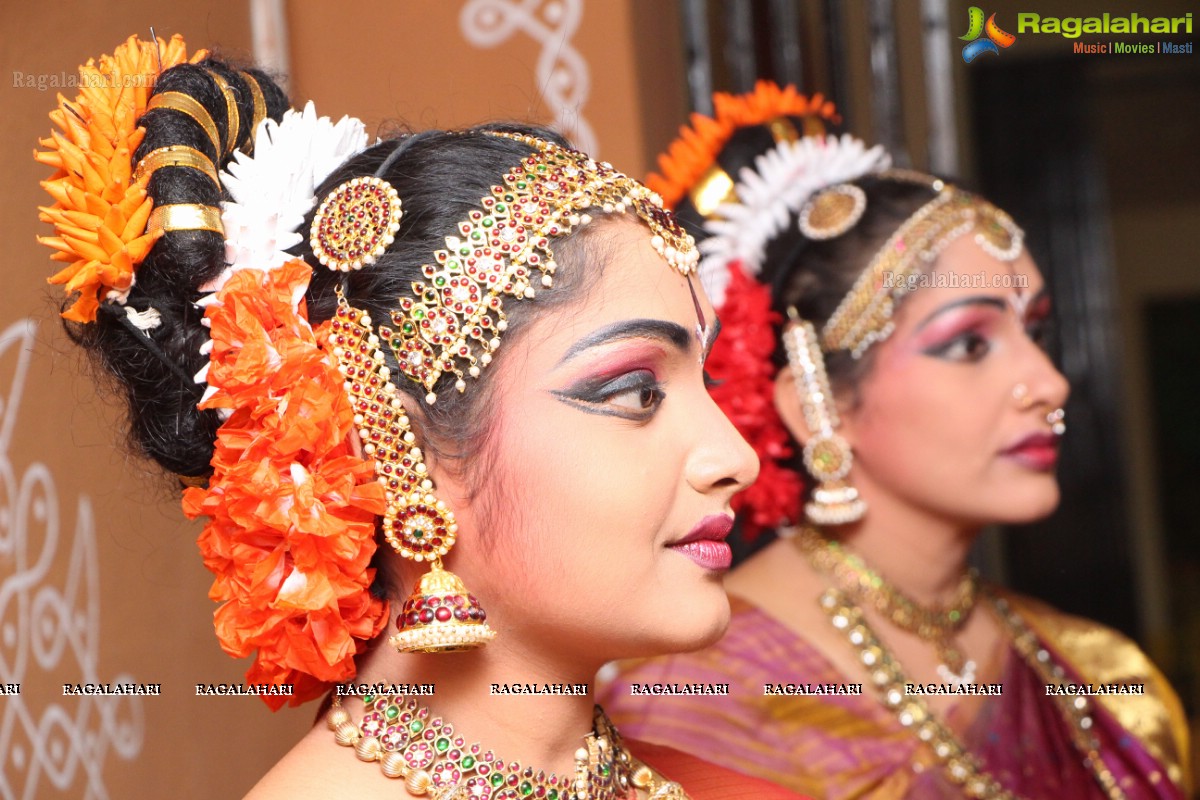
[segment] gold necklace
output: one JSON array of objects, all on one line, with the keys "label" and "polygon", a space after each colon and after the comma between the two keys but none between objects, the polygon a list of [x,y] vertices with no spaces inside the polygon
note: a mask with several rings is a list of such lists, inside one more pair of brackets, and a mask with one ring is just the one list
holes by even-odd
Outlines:
[{"label": "gold necklace", "polygon": [[975,663],[964,657],[954,641],[975,606],[978,587],[978,574],[970,568],[964,572],[950,605],[929,607],[920,605],[891,585],[879,574],[866,565],[860,557],[847,551],[839,542],[827,539],[812,527],[801,528],[794,540],[796,545],[814,567],[834,578],[844,591],[861,604],[869,605],[902,630],[915,634],[934,647],[940,662],[938,674],[950,683],[973,683]]},{"label": "gold necklace", "polygon": [[[983,766],[977,757],[961,743],[951,730],[934,717],[919,695],[908,695],[906,688],[910,681],[899,664],[880,641],[863,617],[861,609],[837,589],[827,589],[818,600],[828,615],[833,626],[844,633],[850,644],[858,650],[860,662],[869,670],[872,685],[884,706],[893,711],[902,727],[911,730],[934,754],[951,780],[963,787],[967,796],[987,800],[1022,800],[1019,796],[1004,788]],[[1071,728],[1073,742],[1084,763],[1110,800],[1125,800],[1125,794],[1100,756],[1098,740],[1092,732],[1094,720],[1088,699],[1079,695],[1054,699]],[[1019,654],[1046,684],[1066,680],[1066,672],[1040,644],[1035,634],[1005,600],[985,591],[987,598],[1006,627]]]},{"label": "gold necklace", "polygon": [[382,773],[390,778],[404,779],[409,793],[419,796],[428,794],[435,800],[625,800],[636,797],[636,790],[644,790],[651,800],[689,800],[681,785],[667,781],[632,756],[623,746],[618,733],[599,705],[595,709],[593,730],[575,753],[576,769],[574,777],[561,776],[506,761],[457,735],[452,726],[413,699],[398,695],[363,695],[365,714],[357,726],[336,695],[325,720],[339,745],[353,747],[359,760],[379,762]]}]

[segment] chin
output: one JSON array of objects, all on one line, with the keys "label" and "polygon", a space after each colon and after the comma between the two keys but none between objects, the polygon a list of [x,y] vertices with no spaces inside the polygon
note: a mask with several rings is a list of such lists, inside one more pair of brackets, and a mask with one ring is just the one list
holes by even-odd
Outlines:
[{"label": "chin", "polygon": [[1060,500],[1060,492],[1056,481],[1053,476],[1047,476],[1042,482],[1041,486],[1032,487],[1027,491],[1011,497],[999,506],[1004,510],[994,521],[1003,524],[1027,524],[1037,522],[1051,515],[1058,507]]},{"label": "chin", "polygon": [[674,604],[674,611],[660,623],[670,638],[671,652],[683,652],[701,649],[718,641],[728,628],[731,616],[728,598],[721,583],[717,581],[711,581],[705,586],[679,595],[680,601]]},{"label": "chin", "polygon": [[669,589],[664,586],[655,593],[659,601],[646,597],[637,620],[629,620],[630,627],[636,626],[642,632],[629,652],[622,653],[621,658],[654,656],[686,652],[702,649],[718,641],[725,633],[731,617],[728,599],[720,582],[713,582],[707,587],[690,586],[686,589]]}]

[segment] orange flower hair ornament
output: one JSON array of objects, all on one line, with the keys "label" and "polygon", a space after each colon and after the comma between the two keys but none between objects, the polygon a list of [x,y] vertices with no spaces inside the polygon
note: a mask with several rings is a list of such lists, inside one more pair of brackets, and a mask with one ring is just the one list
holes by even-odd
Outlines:
[{"label": "orange flower hair ornament", "polygon": [[[259,124],[256,160],[239,152],[223,179],[235,200],[225,204],[229,268],[215,280],[205,301],[209,363],[196,380],[209,384],[199,407],[218,410],[225,420],[218,432],[208,487],[187,489],[182,502],[186,515],[210,517],[198,541],[206,565],[216,576],[209,596],[222,603],[213,617],[220,645],[234,657],[255,656],[246,678],[250,682],[293,686],[292,696],[262,695],[271,708],[307,701],[355,675],[354,657],[387,623],[387,604],[370,594],[376,518],[386,507],[372,464],[353,454],[348,441],[355,421],[325,326],[315,332],[308,324],[304,296],[312,269],[282,251],[302,238],[294,232],[313,203],[314,186],[367,141],[360,122],[345,119],[334,125],[310,108]],[[42,219],[54,223],[59,235],[42,239],[72,264],[50,280],[79,295],[65,318],[92,323],[101,301],[123,302],[134,282],[134,271],[160,234],[146,232],[153,205],[144,188],[149,174],[133,180],[131,159],[145,132],[134,124],[147,109],[159,72],[186,60],[183,40],[176,35],[168,44],[129,40],[113,54],[81,67],[82,94],[73,104],[60,97],[60,108],[50,115],[62,132],[53,132],[36,158],[60,171],[43,185],[57,202],[42,210]]]},{"label": "orange flower hair ornament", "polygon": [[[41,184],[56,202],[40,209],[39,218],[56,226],[55,236],[39,237],[40,242],[58,251],[51,258],[68,264],[48,281],[63,285],[67,296],[79,295],[62,316],[77,322],[93,322],[100,302],[110,300],[123,303],[135,278],[135,269],[152,249],[158,235],[145,230],[154,203],[146,195],[147,176],[134,181],[132,158],[145,132],[135,124],[146,108],[158,75],[165,69],[187,61],[185,41],[177,35],[168,41],[142,42],[133,35],[113,52],[79,67],[81,92],[73,102],[59,94],[57,109],[49,114],[57,129],[39,143],[47,150],[34,152],[35,159],[56,169],[55,175]],[[208,53],[202,50],[192,56],[191,63],[201,61]]]},{"label": "orange flower hair ornament", "polygon": [[[212,333],[208,397],[200,406],[228,410],[230,415],[219,429],[208,488],[188,488],[182,501],[186,515],[210,517],[198,541],[206,566],[216,575],[209,597],[222,603],[213,620],[222,646],[233,657],[255,656],[246,678],[249,683],[293,684],[292,706],[322,695],[331,684],[350,680],[356,673],[354,658],[387,625],[388,605],[370,594],[377,517],[385,511],[384,495],[371,463],[354,455],[348,442],[355,420],[329,340],[329,323],[314,331],[309,326],[303,297],[312,269],[298,258],[267,272],[247,268],[233,273],[205,311]],[[262,699],[273,708],[281,707],[286,698],[264,695]]]},{"label": "orange flower hair ornament", "polygon": [[[386,512],[386,498],[372,462],[357,456],[348,444],[356,422],[329,321],[314,331],[309,324],[304,299],[313,269],[285,252],[303,239],[298,230],[315,202],[315,189],[335,167],[368,144],[362,122],[346,116],[336,123],[317,115],[311,102],[302,111],[288,110],[279,121],[265,119],[256,130],[253,155],[237,151],[220,179],[233,199],[222,204],[228,265],[205,290],[211,292],[199,301],[212,335],[205,347],[210,361],[196,379],[209,385],[199,405],[228,415],[217,434],[208,487],[188,489],[182,501],[186,515],[210,517],[198,541],[206,566],[216,575],[209,597],[223,603],[213,618],[221,646],[234,657],[254,656],[247,682],[292,685],[291,705],[299,705],[356,676],[355,656],[387,625],[389,605],[369,592],[375,570],[367,568],[377,548],[375,519]],[[275,710],[285,702],[280,695],[261,696]]]},{"label": "orange flower hair ornament", "polygon": [[678,136],[658,159],[659,172],[647,176],[646,186],[661,196],[666,207],[673,208],[703,183],[702,178],[714,167],[717,157],[733,135],[740,128],[774,123],[794,127],[786,117],[802,117],[804,131],[779,132],[781,136],[811,135],[824,132],[828,123],[839,122],[834,106],[819,93],[807,98],[790,85],[781,87],[771,81],[757,81],[754,91],[740,95],[717,93],[713,96],[714,116],[710,117],[697,113],[692,114],[689,125],[682,126]]}]

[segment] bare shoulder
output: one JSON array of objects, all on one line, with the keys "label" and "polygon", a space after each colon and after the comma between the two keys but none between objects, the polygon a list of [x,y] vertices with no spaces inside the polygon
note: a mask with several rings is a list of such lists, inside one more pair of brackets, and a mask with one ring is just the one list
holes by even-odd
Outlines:
[{"label": "bare shoulder", "polygon": [[[378,771],[357,760],[352,749],[335,745],[330,732],[319,724],[300,740],[246,795],[245,800],[335,800],[341,798],[360,800],[380,791],[375,781],[387,781]],[[392,796],[406,796],[402,787],[391,785]]]}]

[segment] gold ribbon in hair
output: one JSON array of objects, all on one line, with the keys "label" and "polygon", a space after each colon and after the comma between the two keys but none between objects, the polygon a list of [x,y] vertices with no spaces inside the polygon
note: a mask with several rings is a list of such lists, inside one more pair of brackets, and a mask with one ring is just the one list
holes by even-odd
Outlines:
[{"label": "gold ribbon in hair", "polygon": [[222,152],[218,130],[211,116],[206,108],[194,98],[184,93],[175,91],[169,91],[152,96],[147,105],[147,112],[158,109],[168,109],[182,113],[193,119],[205,131],[213,145],[214,153],[219,156]]},{"label": "gold ribbon in hair", "polygon": [[171,145],[154,150],[140,160],[133,174],[132,180],[135,184],[144,178],[148,179],[157,170],[166,167],[187,167],[202,171],[220,188],[219,177],[211,160],[197,149],[184,145]]},{"label": "gold ribbon in hair", "polygon": [[243,148],[248,155],[253,153],[256,133],[259,125],[267,116],[267,111],[265,99],[258,81],[252,74],[245,72],[240,73],[250,89],[253,108],[253,115],[248,143]]},{"label": "gold ribbon in hair", "polygon": [[147,231],[151,233],[184,230],[208,230],[224,235],[219,208],[198,204],[170,204],[155,207],[150,214],[147,224]]},{"label": "gold ribbon in hair", "polygon": [[[722,204],[737,202],[736,187],[734,179],[714,160],[706,172],[694,185],[688,193],[693,206],[701,216],[707,219],[712,218],[717,210]],[[776,144],[798,141],[803,136],[824,135],[826,128],[820,118],[815,116],[807,116],[803,118],[804,130],[803,135],[788,116],[777,116],[763,123],[771,133]]]},{"label": "gold ribbon in hair", "polygon": [[228,157],[236,147],[238,134],[240,127],[240,118],[235,93],[226,80],[218,73],[210,69],[206,70],[223,94],[226,103],[227,117],[227,127],[223,157]]}]

